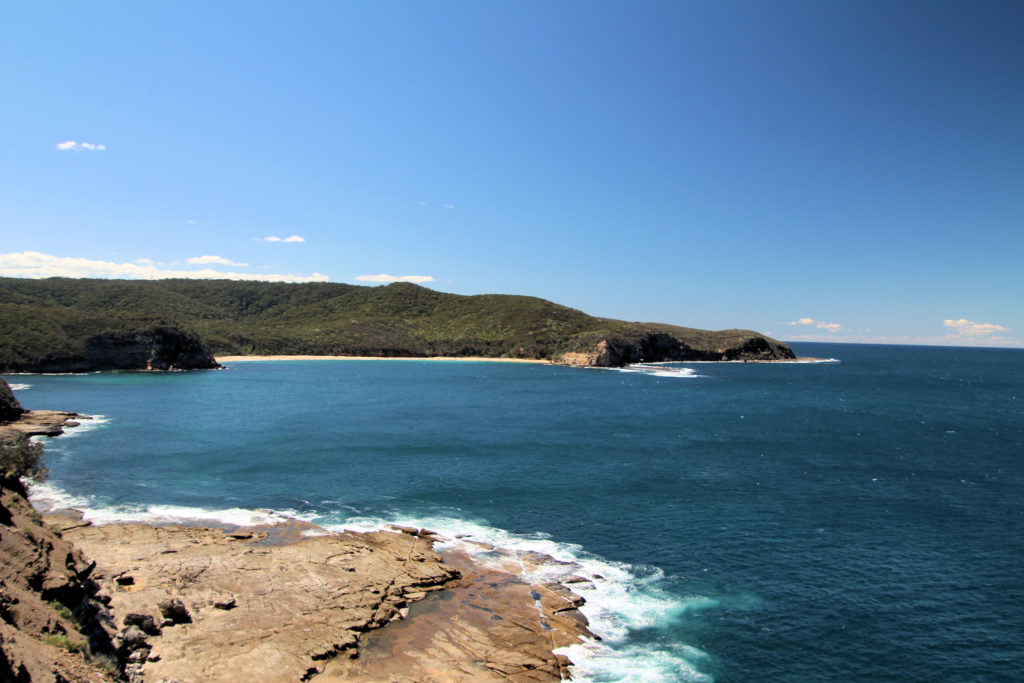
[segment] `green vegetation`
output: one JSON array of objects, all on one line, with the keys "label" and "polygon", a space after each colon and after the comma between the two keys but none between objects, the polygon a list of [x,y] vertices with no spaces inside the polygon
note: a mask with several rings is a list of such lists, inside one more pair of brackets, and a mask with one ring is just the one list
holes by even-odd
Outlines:
[{"label": "green vegetation", "polygon": [[63,634],[53,634],[48,636],[44,640],[45,644],[57,647],[67,651],[76,653],[85,651],[86,647],[85,642],[78,642],[69,640],[67,636]]},{"label": "green vegetation", "polygon": [[24,478],[29,478],[39,482],[45,481],[49,473],[42,461],[43,447],[41,443],[32,443],[28,437],[22,434],[11,441],[0,443],[0,479],[18,480]]},{"label": "green vegetation", "polygon": [[265,355],[288,354],[399,356],[479,356],[549,359],[612,334],[635,343],[642,335],[657,332],[685,340],[687,348],[711,351],[724,349],[724,341],[737,335],[746,340],[757,333],[746,331],[713,332],[663,325],[630,323],[592,317],[580,311],[534,297],[499,295],[464,296],[439,292],[408,283],[371,287],[332,283],[293,284],[231,281],[175,280],[138,281],[54,278],[41,280],[0,278],[0,371],[55,366],[68,359],[84,357],[94,340],[163,324],[193,332],[216,355]]},{"label": "green vegetation", "polygon": [[47,604],[53,609],[63,618],[68,619],[73,619],[73,613],[68,607],[56,600],[52,600]]}]

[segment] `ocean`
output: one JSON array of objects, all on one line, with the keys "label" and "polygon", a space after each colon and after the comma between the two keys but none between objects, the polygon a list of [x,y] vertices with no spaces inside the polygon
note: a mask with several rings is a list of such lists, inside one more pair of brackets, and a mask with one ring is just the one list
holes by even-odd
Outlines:
[{"label": "ocean", "polygon": [[160,374],[7,375],[24,407],[79,411],[98,418],[45,445],[51,480],[32,489],[38,506],[75,505],[96,521],[201,519],[245,523],[289,514],[335,529],[411,524],[508,547],[539,550],[580,567],[550,569],[594,577],[584,610],[602,640],[569,649],[578,681],[1024,681],[1024,350],[828,344],[792,344],[798,355],[832,359],[822,363],[670,364],[611,370],[516,364],[403,360],[238,362],[221,371]]}]

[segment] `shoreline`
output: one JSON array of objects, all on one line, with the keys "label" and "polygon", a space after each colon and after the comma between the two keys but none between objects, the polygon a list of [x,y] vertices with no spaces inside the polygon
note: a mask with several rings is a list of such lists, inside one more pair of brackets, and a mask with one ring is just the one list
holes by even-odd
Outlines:
[{"label": "shoreline", "polygon": [[[131,615],[149,615],[164,626],[139,645],[135,672],[146,679],[224,681],[249,679],[347,681],[408,679],[458,681],[515,679],[520,675],[536,681],[560,681],[570,674],[571,661],[554,651],[592,637],[585,618],[575,609],[585,601],[560,583],[531,583],[512,560],[497,568],[484,566],[464,553],[434,550],[435,543],[451,541],[426,529],[394,527],[373,531],[331,531],[297,519],[273,526],[232,527],[81,522],[64,514],[45,515],[45,520],[97,565],[95,576],[118,626]],[[159,606],[179,599],[186,612],[178,619],[163,618]]]},{"label": "shoreline", "polygon": [[[86,652],[98,657],[116,657],[128,680],[318,680],[329,681],[402,680],[445,681],[510,680],[557,681],[571,677],[573,664],[561,650],[597,640],[580,608],[586,600],[569,588],[594,588],[582,567],[541,554],[496,547],[483,542],[444,536],[427,529],[389,524],[372,531],[335,530],[276,512],[272,523],[238,523],[182,518],[159,522],[91,522],[82,511],[64,507],[41,513],[15,489],[0,488],[0,512],[22,510],[40,530],[26,532],[26,518],[12,517],[22,531],[2,534],[4,541],[65,543],[56,554],[79,557],[73,576],[87,576],[95,588],[78,609],[106,616],[93,624]],[[89,416],[57,411],[27,411],[20,420],[0,425],[0,439],[22,433],[56,436]],[[32,667],[69,669],[68,658],[41,642]],[[20,602],[45,617],[56,607],[28,586]],[[0,639],[24,641],[34,634],[14,631]],[[4,571],[22,571],[13,558]],[[93,680],[94,671],[67,680]],[[551,579],[550,568],[559,567],[561,579]],[[93,642],[107,642],[106,649],[93,649]]]},{"label": "shoreline", "polygon": [[352,360],[356,361],[365,360],[389,360],[446,362],[450,361],[463,362],[490,362],[540,364],[551,364],[551,361],[540,359],[528,359],[473,356],[459,357],[443,356],[421,357],[399,356],[371,356],[337,355],[228,355],[224,356],[214,356],[217,363],[310,360],[324,360],[341,361]]},{"label": "shoreline", "polygon": [[[458,362],[487,362],[556,365],[563,365],[546,359],[530,359],[472,356],[459,357],[445,356],[421,357],[399,356],[310,355],[226,355],[215,357],[216,362],[223,363],[281,361],[357,361],[374,360],[407,361]],[[787,364],[802,363],[826,363],[839,362],[835,359],[827,359],[808,357],[798,357],[791,359],[767,360],[719,360],[703,361],[699,360],[681,361],[659,361],[643,362],[631,365],[651,366],[667,363],[757,363]]]}]

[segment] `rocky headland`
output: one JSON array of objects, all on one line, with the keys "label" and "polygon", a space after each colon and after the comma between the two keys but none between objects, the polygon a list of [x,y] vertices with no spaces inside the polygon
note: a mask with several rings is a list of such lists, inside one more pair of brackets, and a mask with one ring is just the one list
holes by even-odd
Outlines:
[{"label": "rocky headland", "polygon": [[704,332],[704,335],[687,335],[654,329],[650,330],[631,330],[615,334],[586,336],[574,341],[569,350],[556,357],[555,362],[566,365],[584,367],[616,367],[643,362],[728,361],[744,360],[757,361],[792,360],[797,357],[787,345],[749,330],[732,330],[716,333]]},{"label": "rocky headland", "polygon": [[538,360],[580,366],[615,367],[636,362],[793,359],[793,353],[785,344],[751,330],[705,330],[658,323],[641,323],[601,318],[536,297],[491,294],[468,296],[440,292],[406,282],[374,287],[329,283],[304,284],[183,280],[138,281],[54,278],[41,280],[0,278],[0,372],[77,372],[95,370],[138,370],[203,369],[217,367],[214,356],[361,356],[381,358],[473,357]]},{"label": "rocky headland", "polygon": [[42,348],[42,353],[36,352],[6,363],[0,370],[8,372],[65,372],[114,371],[160,371],[214,369],[220,367],[211,352],[196,335],[174,324],[162,323],[135,327],[125,330],[105,330],[76,339],[70,343]]}]

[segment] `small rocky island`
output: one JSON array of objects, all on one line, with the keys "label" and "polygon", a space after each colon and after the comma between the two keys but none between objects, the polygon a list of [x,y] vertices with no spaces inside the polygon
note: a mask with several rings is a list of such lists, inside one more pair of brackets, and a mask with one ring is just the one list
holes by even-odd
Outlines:
[{"label": "small rocky island", "polygon": [[374,287],[330,283],[295,284],[229,281],[171,280],[140,281],[54,278],[39,280],[0,277],[0,372],[76,372],[96,370],[176,370],[216,368],[215,356],[269,356],[292,355],[394,357],[471,357],[540,360],[578,366],[615,367],[638,362],[685,361],[784,360],[796,357],[786,344],[747,329],[711,331],[657,323],[639,323],[600,318],[540,298],[509,295],[465,296],[439,292],[407,282]]}]

